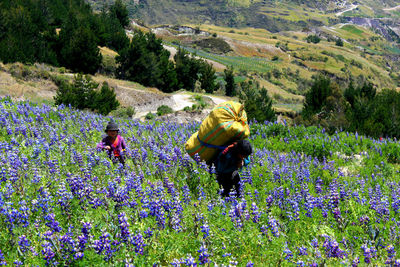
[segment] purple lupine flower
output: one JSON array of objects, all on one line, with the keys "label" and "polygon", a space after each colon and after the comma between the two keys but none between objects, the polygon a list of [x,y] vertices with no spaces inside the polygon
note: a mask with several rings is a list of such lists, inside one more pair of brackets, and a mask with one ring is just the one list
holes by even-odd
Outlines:
[{"label": "purple lupine flower", "polygon": [[361,246],[362,251],[363,249],[364,258],[364,262],[368,264],[371,263],[372,253],[370,248],[368,248],[365,244]]},{"label": "purple lupine flower", "polygon": [[44,242],[46,243],[42,244],[43,249],[42,250],[42,254],[45,261],[46,259],[46,263],[49,265],[53,262],[54,264],[54,260],[55,254],[52,248],[52,247],[49,242]]},{"label": "purple lupine flower", "polygon": [[124,241],[122,242],[127,242],[129,237],[130,237],[129,224],[127,220],[126,214],[123,211],[122,213],[118,215],[118,221],[121,232],[121,239]]},{"label": "purple lupine flower", "polygon": [[211,255],[209,255],[207,247],[203,244],[198,251],[200,253],[199,257],[199,261],[200,265],[202,265],[210,262],[209,257]]},{"label": "purple lupine flower", "polygon": [[6,266],[7,264],[5,260],[5,258],[0,248],[0,266]]},{"label": "purple lupine flower", "polygon": [[292,259],[293,258],[293,254],[291,250],[289,248],[285,248],[283,252],[286,254],[285,259],[288,260]]},{"label": "purple lupine flower", "polygon": [[396,252],[394,246],[392,245],[388,245],[386,248],[386,250],[388,254],[388,258],[385,262],[385,264],[389,265],[393,264],[395,256],[396,256]]},{"label": "purple lupine flower", "polygon": [[359,257],[355,257],[355,258],[352,262],[351,266],[353,267],[357,267],[360,262],[359,259]]},{"label": "purple lupine flower", "polygon": [[311,245],[315,248],[318,248],[319,246],[317,238],[315,238],[311,241]]},{"label": "purple lupine flower", "polygon": [[135,252],[142,255],[144,252],[144,247],[146,246],[145,241],[143,237],[139,232],[138,234],[137,234],[133,236],[132,237],[130,241],[135,247]]},{"label": "purple lupine flower", "polygon": [[193,267],[197,266],[195,259],[191,256],[193,255],[188,254],[186,259],[184,259],[184,264],[187,266],[193,266]]},{"label": "purple lupine flower", "polygon": [[210,228],[209,227],[207,223],[204,223],[201,227],[201,232],[205,233],[203,235],[203,237],[204,239],[208,237],[209,235]]},{"label": "purple lupine flower", "polygon": [[19,239],[18,244],[22,253],[25,253],[29,247],[30,245],[30,243],[28,239],[27,239],[25,235],[23,235],[19,237]]},{"label": "purple lupine flower", "polygon": [[249,261],[246,265],[246,267],[253,267],[254,265],[255,264],[251,261]]},{"label": "purple lupine flower", "polygon": [[308,255],[307,250],[307,248],[303,246],[299,247],[298,246],[299,256],[303,256],[304,254],[304,256]]}]

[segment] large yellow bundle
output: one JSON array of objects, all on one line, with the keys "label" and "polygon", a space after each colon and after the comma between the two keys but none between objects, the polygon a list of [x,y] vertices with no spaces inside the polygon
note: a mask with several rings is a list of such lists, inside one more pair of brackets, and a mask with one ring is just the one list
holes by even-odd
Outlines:
[{"label": "large yellow bundle", "polygon": [[186,150],[192,158],[193,158],[196,153],[200,156],[200,158],[208,163],[212,161],[217,152],[225,146],[235,141],[247,138],[250,134],[250,130],[247,121],[247,116],[242,104],[232,101],[222,103],[214,108],[211,112],[203,121],[198,132],[194,133],[186,143],[185,146]]}]

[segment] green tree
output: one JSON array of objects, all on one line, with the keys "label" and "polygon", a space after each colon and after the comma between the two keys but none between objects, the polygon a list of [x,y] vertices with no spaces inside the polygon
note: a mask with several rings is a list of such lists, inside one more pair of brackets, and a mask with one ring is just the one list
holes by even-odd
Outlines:
[{"label": "green tree", "polygon": [[97,92],[95,96],[93,105],[90,107],[95,110],[99,113],[103,115],[108,115],[111,111],[115,110],[119,107],[120,103],[119,102],[116,98],[116,95],[114,89],[109,87],[108,83],[107,82],[103,82],[102,86],[99,92]]},{"label": "green tree", "polygon": [[306,37],[306,41],[309,43],[315,43],[313,44],[319,43],[321,39],[316,35],[310,35]]},{"label": "green tree", "polygon": [[272,100],[268,95],[268,91],[264,87],[260,88],[259,83],[251,81],[240,83],[239,98],[240,102],[243,103],[249,120],[253,120],[254,119],[259,122],[270,121],[276,121],[276,115],[274,110],[272,107]]},{"label": "green tree", "polygon": [[212,93],[217,89],[216,80],[215,70],[212,65],[206,62],[206,61],[202,61],[200,65],[199,72],[199,80],[201,84],[201,88],[203,89],[208,93]]},{"label": "green tree", "polygon": [[129,16],[128,11],[125,4],[120,0],[116,0],[114,4],[110,6],[110,13],[111,15],[116,17],[123,28],[128,26],[129,24]]},{"label": "green tree", "polygon": [[103,10],[98,17],[99,23],[98,21],[99,26],[98,33],[99,40],[99,44],[115,50],[119,52],[123,49],[129,46],[129,39],[126,34],[124,29],[121,25],[116,15],[110,12]]},{"label": "green tree", "polygon": [[101,114],[106,115],[113,110],[114,110],[120,105],[116,98],[116,95],[113,89],[109,87],[106,82],[103,83],[101,89],[97,90],[99,84],[93,81],[91,77],[86,75],[76,74],[72,83],[61,81],[58,82],[58,89],[55,97],[54,98],[56,106],[61,104],[70,105],[78,109],[89,109],[93,111],[96,111]]},{"label": "green tree", "polygon": [[224,79],[226,83],[225,86],[225,92],[226,96],[231,96],[235,95],[236,87],[234,79],[233,68],[232,66],[231,66],[224,70]]},{"label": "green tree", "polygon": [[178,84],[174,68],[172,62],[169,61],[170,52],[162,47],[161,39],[157,38],[154,34],[149,32],[145,34],[140,31],[136,31],[128,48],[122,50],[116,60],[119,65],[117,69],[117,77],[134,81],[143,84],[143,85],[157,87],[166,92],[172,92],[178,88]]},{"label": "green tree", "polygon": [[193,91],[195,86],[196,81],[198,77],[198,73],[200,67],[197,60],[194,58],[182,48],[179,47],[177,52],[174,57],[176,73],[177,73],[177,78],[179,83],[179,87],[182,88]]},{"label": "green tree", "polygon": [[80,72],[94,74],[99,68],[102,61],[102,57],[99,49],[97,45],[97,38],[87,25],[83,24],[78,27],[79,23],[72,13],[71,13],[67,22],[61,28],[59,41],[59,60],[62,65],[76,72]]},{"label": "green tree", "polygon": [[335,43],[337,47],[338,46],[343,47],[344,43],[343,45],[343,40],[341,38],[337,38]]},{"label": "green tree", "polygon": [[314,78],[313,84],[310,90],[306,93],[305,97],[305,101],[302,113],[305,118],[310,118],[311,115],[321,112],[322,108],[325,106],[327,97],[331,95],[331,83],[330,79],[322,75],[319,75]]}]

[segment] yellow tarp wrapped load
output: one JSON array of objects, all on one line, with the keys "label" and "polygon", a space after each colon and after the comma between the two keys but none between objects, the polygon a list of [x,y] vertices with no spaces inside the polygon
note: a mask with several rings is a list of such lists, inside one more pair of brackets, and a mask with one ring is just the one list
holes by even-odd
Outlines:
[{"label": "yellow tarp wrapped load", "polygon": [[247,121],[247,115],[242,104],[233,101],[229,101],[220,104],[214,108],[211,112],[203,121],[198,131],[192,135],[185,145],[186,150],[192,159],[197,152],[201,159],[210,164],[214,157],[220,149],[223,149],[223,146],[228,145],[233,142],[247,138],[250,134],[250,130]]}]

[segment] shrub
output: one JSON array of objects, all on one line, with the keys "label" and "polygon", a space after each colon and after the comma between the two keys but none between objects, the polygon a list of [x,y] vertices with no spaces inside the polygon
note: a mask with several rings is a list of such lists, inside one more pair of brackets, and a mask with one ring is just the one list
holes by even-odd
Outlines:
[{"label": "shrub", "polygon": [[151,120],[155,118],[157,116],[153,113],[150,112],[146,114],[145,119],[147,120]]},{"label": "shrub", "polygon": [[54,98],[56,105],[64,104],[69,105],[78,109],[90,109],[98,112],[106,116],[111,111],[116,109],[119,105],[119,103],[116,99],[114,89],[110,88],[106,82],[104,82],[99,92],[98,89],[98,83],[94,82],[88,75],[84,76],[80,74],[75,75],[73,83],[70,83],[56,76],[53,80],[56,79],[55,83],[59,86],[55,97]]},{"label": "shrub", "polygon": [[170,107],[166,105],[162,105],[158,107],[157,110],[157,114],[158,116],[162,116],[168,114],[173,113],[173,109]]},{"label": "shrub", "polygon": [[335,43],[337,47],[338,46],[343,47],[343,40],[341,38],[337,38]]},{"label": "shrub", "polygon": [[305,40],[309,43],[315,43],[313,44],[319,43],[321,39],[316,35],[310,35],[308,36],[307,36]]},{"label": "shrub", "polygon": [[134,107],[130,106],[127,107],[120,107],[113,111],[111,113],[112,116],[123,118],[130,118],[137,113]]}]

